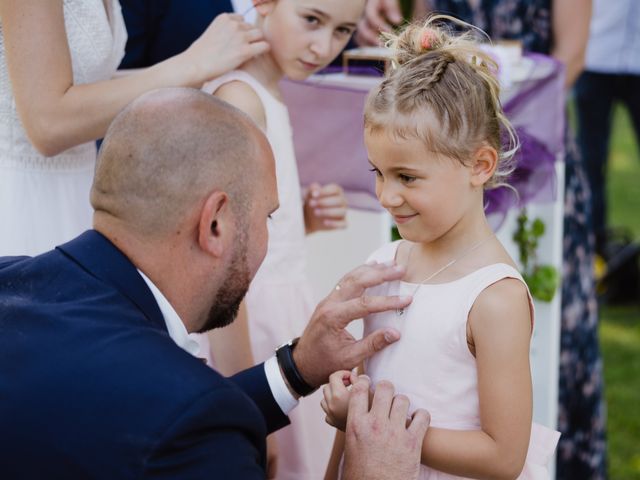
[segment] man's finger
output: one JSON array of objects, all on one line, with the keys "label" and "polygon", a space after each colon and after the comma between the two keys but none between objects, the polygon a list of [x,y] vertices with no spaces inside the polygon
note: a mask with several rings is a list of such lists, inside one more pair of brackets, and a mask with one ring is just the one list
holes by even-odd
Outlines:
[{"label": "man's finger", "polygon": [[412,296],[362,296],[357,298],[345,301],[335,308],[335,313],[341,326],[344,327],[352,321],[366,316],[371,314],[403,309],[409,305],[412,301]]},{"label": "man's finger", "polygon": [[406,270],[404,266],[392,264],[381,264],[370,264],[360,266],[343,277],[339,282],[340,288],[335,290],[332,294],[334,299],[340,301],[346,300],[361,296],[367,288],[376,286],[388,281],[400,280],[404,275]]},{"label": "man's finger", "polygon": [[413,414],[407,430],[411,432],[417,436],[417,438],[423,438],[427,431],[430,425],[431,417],[428,411],[421,409],[417,409]]},{"label": "man's finger", "polygon": [[393,400],[389,417],[393,424],[399,424],[404,426],[407,420],[410,403],[409,399],[406,395],[398,394],[393,399]]},{"label": "man's finger", "polygon": [[351,348],[351,352],[354,357],[352,363],[359,364],[377,352],[396,342],[400,339],[400,333],[394,329],[387,328],[385,329],[380,329],[373,332],[362,339],[354,343]]},{"label": "man's finger", "polygon": [[381,381],[376,384],[370,412],[379,418],[389,418],[394,395],[394,385],[387,381]]},{"label": "man's finger", "polygon": [[366,414],[369,410],[369,390],[370,382],[367,377],[359,377],[357,381],[354,384],[350,395],[347,420],[347,429],[354,419]]}]

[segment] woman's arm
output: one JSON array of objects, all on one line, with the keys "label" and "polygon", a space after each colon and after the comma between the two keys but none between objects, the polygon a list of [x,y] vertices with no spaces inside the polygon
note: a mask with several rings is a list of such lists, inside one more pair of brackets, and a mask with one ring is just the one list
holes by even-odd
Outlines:
[{"label": "woman's arm", "polygon": [[574,84],[584,67],[585,57],[589,34],[589,29],[592,7],[592,0],[553,0],[552,5],[552,50],[551,55],[565,64],[566,68],[566,78],[565,84],[568,89]]},{"label": "woman's arm", "polygon": [[0,19],[2,24],[8,69],[19,116],[32,143],[43,155],[52,156],[78,144],[101,138],[115,115],[131,101],[143,93],[160,87],[199,86],[205,81],[231,70],[250,58],[269,49],[260,31],[246,24],[236,15],[221,15],[214,21],[203,35],[185,52],[145,70],[122,78],[74,86],[70,52],[65,29],[62,0],[0,0]]},{"label": "woman's arm", "polygon": [[435,469],[466,477],[501,479],[516,478],[522,469],[529,443],[532,414],[532,391],[529,360],[529,350],[531,331],[531,318],[526,288],[519,280],[507,279],[498,282],[481,293],[470,312],[468,326],[477,363],[479,399],[482,431],[462,431],[448,430],[431,427],[427,432],[422,450],[422,463]]}]

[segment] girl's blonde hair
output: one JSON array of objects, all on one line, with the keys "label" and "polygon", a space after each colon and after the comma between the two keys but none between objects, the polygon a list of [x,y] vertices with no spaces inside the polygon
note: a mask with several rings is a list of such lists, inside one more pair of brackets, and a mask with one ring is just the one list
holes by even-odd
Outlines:
[{"label": "girl's blonde hair", "polygon": [[[433,15],[423,23],[409,24],[398,33],[385,34],[386,44],[393,52],[392,67],[384,81],[369,95],[365,109],[365,128],[370,132],[383,131],[399,139],[416,138],[423,141],[430,150],[457,159],[465,165],[482,143],[487,143],[499,153],[498,165],[492,178],[486,183],[485,188],[493,188],[503,185],[513,169],[513,156],[518,147],[517,135],[504,113],[499,98],[499,83],[496,77],[497,63],[482,50],[476,36],[481,31],[465,23],[445,15]],[[466,27],[464,33],[455,33],[451,25]],[[503,136],[508,140],[503,149]]]}]

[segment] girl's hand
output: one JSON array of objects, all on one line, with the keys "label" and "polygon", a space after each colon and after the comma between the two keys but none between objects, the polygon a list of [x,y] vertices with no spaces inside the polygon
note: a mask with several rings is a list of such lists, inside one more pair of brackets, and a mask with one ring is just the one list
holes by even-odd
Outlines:
[{"label": "girl's hand", "polygon": [[310,185],[305,195],[304,202],[304,208],[305,228],[307,234],[322,230],[329,230],[346,228],[347,224],[346,220],[347,204],[343,189],[337,184],[330,184],[323,186],[316,183]]},{"label": "girl's hand", "polygon": [[348,387],[354,383],[359,377],[351,371],[341,370],[330,375],[328,384],[324,386],[323,391],[324,398],[321,401],[321,406],[326,415],[326,422],[336,428],[343,431],[345,430],[348,411],[348,406],[350,398],[350,392]]}]

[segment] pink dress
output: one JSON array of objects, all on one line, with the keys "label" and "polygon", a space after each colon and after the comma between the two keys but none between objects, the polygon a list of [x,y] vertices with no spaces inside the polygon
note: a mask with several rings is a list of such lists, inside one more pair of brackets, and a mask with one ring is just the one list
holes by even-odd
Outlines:
[{"label": "pink dress", "polygon": [[[301,334],[309,320],[315,306],[306,274],[306,252],[302,197],[294,151],[292,133],[287,107],[277,99],[253,77],[244,71],[234,71],[205,85],[202,90],[213,94],[221,85],[236,80],[244,82],[254,90],[262,102],[265,112],[267,127],[266,133],[275,157],[277,183],[280,207],[273,215],[268,225],[269,236],[267,256],[252,282],[246,299],[252,348],[256,362],[263,361],[272,356],[278,346]],[[300,480],[323,479],[334,438],[334,430],[324,422],[325,416],[320,407],[321,390],[304,399],[290,414],[291,425],[276,432],[279,454],[277,480]]]},{"label": "pink dress", "polygon": [[[393,327],[401,331],[401,340],[372,357],[365,365],[365,370],[374,383],[386,378],[395,385],[396,391],[409,397],[412,411],[423,407],[431,413],[431,426],[456,430],[480,430],[480,422],[476,362],[467,345],[466,326],[469,312],[479,294],[489,286],[504,278],[522,279],[517,270],[506,264],[499,263],[487,266],[454,281],[440,284],[425,284],[418,289],[410,306],[399,316],[394,312],[370,315],[364,319],[364,334],[383,327]],[[533,423],[529,448],[523,472],[518,478],[524,480],[549,480],[547,465],[552,457],[560,434],[543,426]],[[405,295],[414,293],[417,284],[403,282],[394,282],[369,290],[372,295]],[[400,241],[385,245],[369,258],[379,262],[394,260]],[[462,478],[422,466],[419,479],[437,480]]]}]

